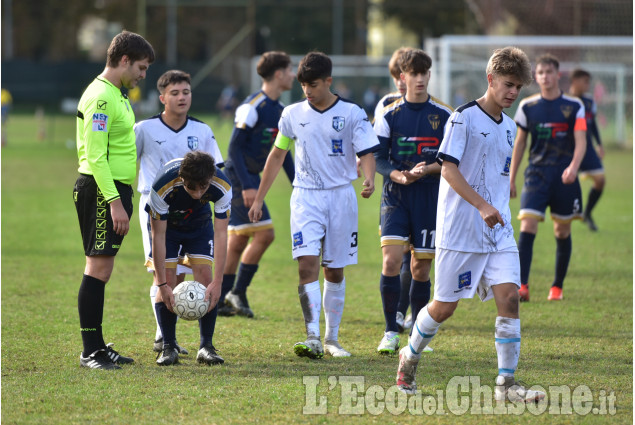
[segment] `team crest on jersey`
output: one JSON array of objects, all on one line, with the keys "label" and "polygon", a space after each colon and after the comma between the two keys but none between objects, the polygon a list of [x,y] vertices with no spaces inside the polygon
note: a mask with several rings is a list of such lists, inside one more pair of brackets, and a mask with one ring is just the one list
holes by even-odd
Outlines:
[{"label": "team crest on jersey", "polygon": [[561,111],[565,118],[569,118],[573,110],[573,107],[570,105],[562,105],[560,108]]},{"label": "team crest on jersey", "polygon": [[196,150],[198,147],[198,137],[194,136],[189,136],[187,137],[188,147],[192,150]]},{"label": "team crest on jersey", "polygon": [[344,129],[345,123],[345,118],[340,116],[334,116],[332,122],[332,127],[338,132]]},{"label": "team crest on jersey", "polygon": [[458,288],[460,289],[471,286],[471,271],[466,271],[468,272],[463,273],[458,276]]},{"label": "team crest on jersey", "polygon": [[437,130],[441,122],[440,116],[437,114],[432,114],[428,115],[428,120],[433,130]]},{"label": "team crest on jersey", "polygon": [[511,148],[512,146],[513,148],[513,143],[514,141],[512,136],[512,132],[509,130],[506,131],[507,137],[507,142]]},{"label": "team crest on jersey", "polygon": [[95,113],[94,115],[93,113],[92,126],[92,131],[101,132],[107,132],[107,129],[108,115],[100,113]]},{"label": "team crest on jersey", "polygon": [[332,146],[332,153],[335,154],[343,154],[343,142],[340,138],[340,140],[331,140]]}]

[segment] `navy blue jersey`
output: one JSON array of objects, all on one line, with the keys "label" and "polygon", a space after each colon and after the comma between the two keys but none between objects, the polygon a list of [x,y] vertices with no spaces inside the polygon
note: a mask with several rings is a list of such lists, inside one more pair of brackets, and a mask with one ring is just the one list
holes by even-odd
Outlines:
[{"label": "navy blue jersey", "polygon": [[208,189],[200,200],[194,199],[186,192],[182,179],[177,175],[183,158],[179,158],[169,162],[159,171],[152,187],[151,194],[145,209],[154,220],[168,220],[168,228],[184,231],[190,231],[208,226],[212,219],[212,214],[210,203],[214,203],[214,216],[221,219],[228,218],[231,205],[232,189],[228,179],[221,170],[217,170]]},{"label": "navy blue jersey", "polygon": [[520,103],[514,118],[519,127],[531,135],[531,144],[529,152],[529,165],[540,165],[551,166],[556,165],[566,168],[571,162],[575,147],[574,130],[586,130],[585,109],[582,101],[578,98],[563,94],[555,100],[546,100],[539,94],[523,99]]},{"label": "navy blue jersey", "polygon": [[[430,96],[425,103],[411,103],[401,98],[384,108],[380,117],[376,119],[374,127],[380,141],[380,150],[375,155],[377,162],[377,171],[388,178],[391,171],[396,170],[402,171],[411,169],[420,162],[435,164],[438,149],[443,138],[445,125],[452,112],[451,108]],[[439,174],[423,176],[417,183],[428,181],[439,182]]]},{"label": "navy blue jersey", "polygon": [[[278,124],[284,105],[278,101],[270,99],[262,90],[251,95],[237,108],[235,116],[235,126],[230,141],[226,166],[234,169],[240,181],[240,185],[244,189],[253,188],[258,189],[258,182],[255,178],[264,168],[269,152],[278,132]],[[289,153],[285,160],[284,169],[293,181],[293,165],[291,156]]]},{"label": "navy blue jersey", "polygon": [[579,96],[583,103],[585,108],[585,116],[587,127],[587,152],[589,149],[593,149],[593,138],[599,146],[601,145],[601,141],[599,132],[596,121],[597,109],[596,104],[592,98],[585,96]]}]

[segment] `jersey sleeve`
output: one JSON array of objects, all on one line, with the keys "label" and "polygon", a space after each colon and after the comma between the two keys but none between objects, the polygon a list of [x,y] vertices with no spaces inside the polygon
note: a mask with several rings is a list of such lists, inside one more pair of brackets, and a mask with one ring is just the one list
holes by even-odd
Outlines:
[{"label": "jersey sleeve", "polygon": [[522,101],[515,114],[514,119],[518,126],[525,131],[528,131],[527,124],[527,118],[524,109],[524,104]]},{"label": "jersey sleeve", "polygon": [[169,205],[165,201],[158,193],[154,186],[153,186],[147,203],[145,207],[145,211],[155,220],[167,220],[168,216]]},{"label": "jersey sleeve", "polygon": [[366,113],[362,108],[358,107],[354,117],[355,121],[352,140],[354,149],[358,157],[364,156],[369,153],[372,153],[379,149],[379,141]]},{"label": "jersey sleeve", "polygon": [[437,156],[437,162],[441,165],[444,161],[448,161],[457,165],[459,164],[465,151],[469,128],[469,124],[461,112],[454,112],[450,117],[448,123],[445,128],[443,140],[439,148]]},{"label": "jersey sleeve", "polygon": [[212,181],[212,186],[219,190],[222,195],[214,201],[214,215],[216,218],[223,219],[228,218],[231,210],[232,192],[232,188],[228,178],[219,170],[214,177]]},{"label": "jersey sleeve", "polygon": [[138,161],[143,152],[144,144],[145,143],[144,138],[144,133],[139,123],[136,123],[133,128],[134,128],[135,136],[135,141],[136,147],[137,157]]},{"label": "jersey sleeve", "polygon": [[281,117],[278,124],[279,131],[274,142],[274,145],[279,148],[285,150],[289,150],[292,141],[295,137],[295,134],[293,130],[288,111],[288,108],[285,108],[282,113]]},{"label": "jersey sleeve", "polygon": [[239,129],[253,128],[258,120],[258,114],[255,108],[250,103],[246,103],[241,105],[236,109],[235,118],[235,127]]},{"label": "jersey sleeve", "polygon": [[223,157],[219,148],[217,141],[211,128],[208,127],[208,132],[206,136],[208,143],[208,152],[214,159],[217,167],[221,168],[224,166],[224,162]]},{"label": "jersey sleeve", "polygon": [[574,130],[575,131],[587,131],[586,115],[586,111],[583,102],[580,100],[578,100],[579,106],[578,112],[577,112],[575,121]]},{"label": "jersey sleeve", "polygon": [[120,196],[115,186],[108,160],[108,144],[110,128],[113,122],[117,117],[117,106],[119,102],[111,98],[107,92],[103,92],[97,96],[99,97],[88,100],[83,111],[83,138],[85,141],[85,149],[86,159],[95,180],[104,197],[108,203],[120,198]]}]

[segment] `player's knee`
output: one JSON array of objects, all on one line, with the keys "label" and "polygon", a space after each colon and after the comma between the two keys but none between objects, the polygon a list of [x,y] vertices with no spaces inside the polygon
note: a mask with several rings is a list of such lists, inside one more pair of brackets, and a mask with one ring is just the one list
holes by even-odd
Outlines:
[{"label": "player's knee", "polygon": [[399,274],[402,264],[402,256],[398,256],[387,254],[383,255],[383,266],[382,273],[387,276],[393,276]]},{"label": "player's knee", "polygon": [[329,281],[329,282],[338,283],[343,281],[344,277],[343,268],[331,268],[325,267],[324,269],[324,273],[325,279]]},{"label": "player's knee", "polygon": [[599,175],[594,178],[594,189],[599,191],[603,190],[603,189],[605,185],[605,176],[603,175]]}]

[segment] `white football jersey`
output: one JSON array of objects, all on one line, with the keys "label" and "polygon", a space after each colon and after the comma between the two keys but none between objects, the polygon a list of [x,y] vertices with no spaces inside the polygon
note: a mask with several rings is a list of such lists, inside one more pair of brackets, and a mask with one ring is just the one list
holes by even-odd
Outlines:
[{"label": "white football jersey", "polygon": [[379,143],[365,111],[354,103],[338,98],[332,106],[323,111],[317,110],[306,100],[288,106],[283,110],[279,125],[279,131],[285,136],[295,141],[295,178],[292,186],[310,189],[328,189],[349,184],[358,178],[356,156],[361,156],[374,151],[379,147]]},{"label": "white football jersey", "polygon": [[512,119],[503,113],[500,120],[496,121],[481,108],[475,100],[456,110],[450,117],[446,127],[443,140],[439,149],[438,162],[448,161],[458,165],[458,169],[471,187],[500,213],[505,225],[497,224],[492,230],[486,225],[478,210],[457,194],[442,176],[440,184],[437,211],[436,238],[435,242],[437,247],[456,251],[483,253],[501,251],[517,251],[517,246],[514,238],[509,205],[510,195],[510,183],[509,172],[517,126]]},{"label": "white football jersey", "polygon": [[215,160],[217,166],[223,165],[223,159],[214,135],[210,127],[206,124],[192,117],[188,116],[185,124],[181,129],[174,130],[164,123],[160,114],[135,124],[134,129],[136,137],[137,157],[140,163],[138,185],[137,190],[141,193],[149,193],[157,173],[166,163],[176,158],[183,158],[189,151],[199,150],[209,153]]}]

